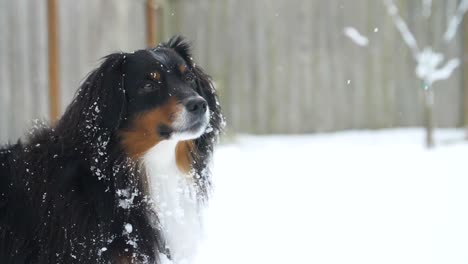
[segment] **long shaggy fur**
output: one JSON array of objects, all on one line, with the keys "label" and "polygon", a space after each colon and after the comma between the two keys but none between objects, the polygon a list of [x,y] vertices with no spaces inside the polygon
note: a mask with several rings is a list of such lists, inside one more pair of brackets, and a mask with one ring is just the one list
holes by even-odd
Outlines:
[{"label": "long shaggy fur", "polygon": [[[105,57],[103,63],[88,76],[79,89],[73,101],[56,125],[35,131],[26,141],[0,148],[0,263],[158,263],[159,253],[168,254],[163,236],[157,225],[157,216],[149,202],[144,172],[139,163],[129,158],[119,143],[118,131],[127,120],[133,118],[128,115],[127,89],[124,85],[126,54],[116,53]],[[193,160],[192,166],[200,203],[206,200],[211,184],[208,166],[216,139],[222,126],[222,119],[217,97],[211,80],[201,69],[192,62],[189,45],[180,37],[176,37],[155,49],[173,49],[189,64],[193,66],[197,91],[207,102],[211,111],[210,129],[194,142],[194,148],[190,154]],[[126,228],[128,223],[132,223],[131,228]]]}]

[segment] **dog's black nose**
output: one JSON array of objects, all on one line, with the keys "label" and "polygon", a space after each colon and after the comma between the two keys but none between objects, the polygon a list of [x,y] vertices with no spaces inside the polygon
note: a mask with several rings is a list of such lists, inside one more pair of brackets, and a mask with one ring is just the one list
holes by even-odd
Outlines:
[{"label": "dog's black nose", "polygon": [[188,111],[194,114],[203,114],[206,112],[207,108],[207,101],[200,97],[196,97],[188,100],[187,101],[185,104],[186,107]]}]

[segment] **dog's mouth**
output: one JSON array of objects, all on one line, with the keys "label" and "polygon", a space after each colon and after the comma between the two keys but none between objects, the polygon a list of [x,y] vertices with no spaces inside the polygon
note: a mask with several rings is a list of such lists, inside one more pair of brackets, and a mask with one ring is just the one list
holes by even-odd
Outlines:
[{"label": "dog's mouth", "polygon": [[191,125],[188,125],[186,129],[183,131],[179,131],[182,132],[195,132],[199,130],[205,130],[208,124],[208,118],[203,117],[199,119],[194,121]]},{"label": "dog's mouth", "polygon": [[202,115],[194,116],[194,115],[183,113],[180,114],[178,119],[170,126],[164,125],[160,125],[157,127],[157,131],[161,138],[168,139],[186,140],[193,139],[197,138],[204,134],[208,126],[209,122],[209,111],[207,111]]},{"label": "dog's mouth", "polygon": [[168,126],[163,124],[164,125],[159,125],[157,128],[157,132],[161,138],[165,139],[169,139],[174,131],[173,130],[173,129]]}]

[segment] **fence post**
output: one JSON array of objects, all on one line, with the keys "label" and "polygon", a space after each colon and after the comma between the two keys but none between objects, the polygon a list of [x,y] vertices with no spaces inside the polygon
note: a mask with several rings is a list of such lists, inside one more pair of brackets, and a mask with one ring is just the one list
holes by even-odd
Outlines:
[{"label": "fence post", "polygon": [[49,94],[50,116],[51,122],[57,121],[60,111],[59,86],[59,50],[58,27],[58,11],[57,0],[47,0],[47,8],[48,14],[47,18],[48,34],[48,66],[49,88]]},{"label": "fence post", "polygon": [[155,12],[157,8],[154,0],[146,0],[146,9],[145,7],[146,15],[146,43],[148,48],[150,48],[156,46],[157,42],[156,37],[156,32],[155,28],[156,16]]},{"label": "fence post", "polygon": [[465,136],[468,141],[468,19],[464,19],[463,22],[463,48],[462,52],[463,72],[463,95],[464,93],[463,100],[463,124],[465,128]]}]

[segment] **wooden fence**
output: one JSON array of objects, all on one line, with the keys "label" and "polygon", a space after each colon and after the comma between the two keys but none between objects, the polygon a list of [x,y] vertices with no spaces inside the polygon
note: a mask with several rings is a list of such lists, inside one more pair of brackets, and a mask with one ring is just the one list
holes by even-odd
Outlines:
[{"label": "wooden fence", "polygon": [[[229,128],[232,132],[253,133],[305,133],[351,129],[372,129],[402,126],[421,126],[423,121],[421,83],[415,77],[415,62],[380,0],[156,0],[158,39],[178,33],[188,36],[194,43],[196,60],[214,77],[220,93]],[[48,118],[47,41],[47,14],[46,1],[26,0],[0,0],[0,82],[0,141],[13,140],[25,132],[33,118]],[[62,111],[87,73],[97,65],[99,58],[113,51],[129,51],[145,47],[145,0],[59,0],[60,88]],[[429,45],[445,54],[446,58],[459,57],[465,60],[461,29],[459,36],[446,46],[441,40],[449,19],[455,12],[458,0],[433,1],[432,17],[423,18],[421,0],[395,0],[401,13],[422,47]],[[438,126],[448,127],[459,126],[463,124],[463,79],[461,74],[464,63],[450,79],[436,84],[436,121]],[[368,47],[358,46],[343,34],[344,27],[354,27],[371,40]]]},{"label": "wooden fence", "polygon": [[[420,126],[423,122],[421,84],[415,77],[415,64],[407,48],[380,0],[335,0],[319,1],[291,0],[287,1],[271,0],[205,0],[201,1],[177,1],[172,5],[171,32],[180,32],[188,35],[195,40],[200,62],[216,76],[229,122],[236,131],[263,133],[294,133],[402,126]],[[445,52],[448,58],[462,55],[462,44],[460,38],[456,39],[447,46],[442,45],[441,39],[449,18],[455,14],[457,1],[433,1],[433,12],[430,19],[423,18],[420,0],[397,1],[402,15],[419,40],[426,40],[418,44],[422,47],[435,42],[435,48]],[[439,126],[461,126],[462,116],[462,82],[459,70],[450,79],[436,84],[436,121]],[[344,28],[352,26],[370,39],[369,47],[359,47],[343,34]]]},{"label": "wooden fence", "polygon": [[[47,1],[27,0],[0,0],[0,35],[0,56],[1,60],[0,71],[0,142],[7,140],[14,140],[25,133],[32,124],[33,119],[49,119],[48,85],[47,26]],[[135,50],[145,47],[145,0],[58,0],[60,61],[59,65],[60,77],[60,84],[61,112],[69,104],[80,83],[91,69],[97,66],[100,58],[111,52]]]}]

